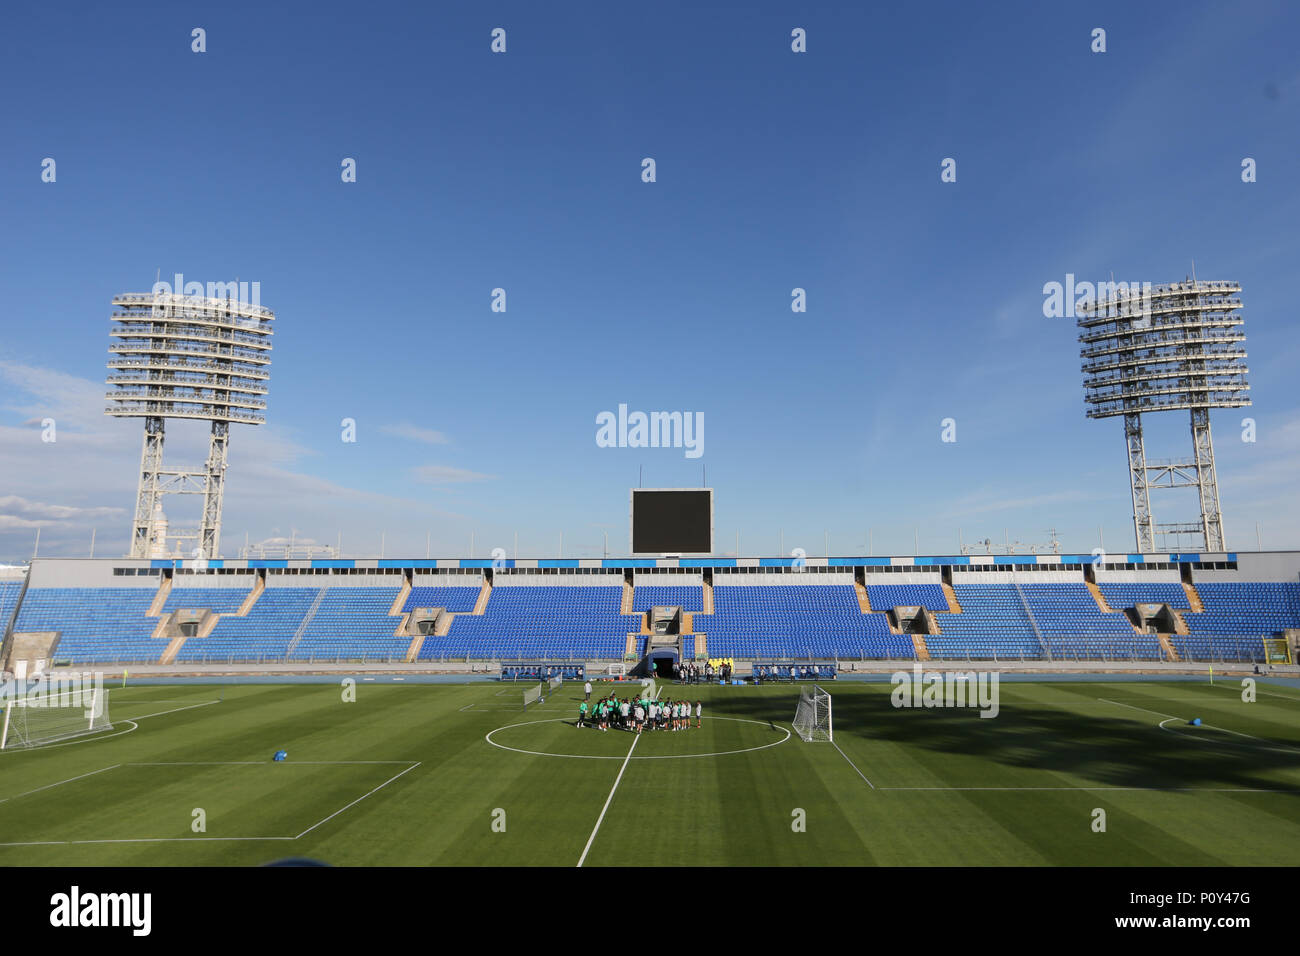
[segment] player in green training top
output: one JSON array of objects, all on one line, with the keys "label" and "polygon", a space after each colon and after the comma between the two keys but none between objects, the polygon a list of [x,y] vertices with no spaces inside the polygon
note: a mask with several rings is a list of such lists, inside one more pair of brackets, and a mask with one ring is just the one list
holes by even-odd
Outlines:
[{"label": "player in green training top", "polygon": [[587,703],[584,701],[579,704],[579,713],[577,723],[577,727],[581,728],[585,726],[585,722],[587,715]]}]

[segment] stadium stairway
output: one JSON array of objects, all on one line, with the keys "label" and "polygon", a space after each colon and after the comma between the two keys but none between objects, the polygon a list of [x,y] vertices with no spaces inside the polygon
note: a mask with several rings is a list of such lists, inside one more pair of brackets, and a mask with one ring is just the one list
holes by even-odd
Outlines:
[{"label": "stadium stairway", "polygon": [[638,659],[640,655],[638,651],[640,644],[640,634],[629,632],[627,636],[625,651],[625,659],[630,660]]},{"label": "stadium stairway", "polygon": [[403,575],[403,582],[398,594],[390,608],[389,617],[403,615],[402,609],[405,605],[407,599],[410,594],[412,587],[411,581]]},{"label": "stadium stairway", "polygon": [[1106,599],[1095,582],[1085,580],[1085,585],[1091,594],[1100,610],[1104,613],[1112,613],[1113,611]]},{"label": "stadium stairway", "polygon": [[1190,610],[1194,613],[1200,613],[1204,611],[1204,605],[1193,583],[1185,581],[1182,586],[1187,596]]},{"label": "stadium stairway", "polygon": [[265,590],[265,579],[259,576],[249,594],[233,616],[244,617],[248,615],[256,604],[258,600]]},{"label": "stadium stairway", "polygon": [[914,647],[915,655],[918,660],[929,660],[930,658],[927,646],[923,635],[917,634],[913,634],[912,639]]},{"label": "stadium stairway", "polygon": [[[1085,585],[1091,594],[1099,609],[1104,613],[1122,613],[1136,634],[1147,636],[1147,632],[1131,617],[1125,611],[1112,607],[1095,582],[1085,580]],[[1169,634],[1156,634],[1164,659],[1176,663],[1180,658],[1170,639]],[[1180,610],[1170,607],[1169,609],[1175,623],[1175,634],[1186,635],[1190,632]]]},{"label": "stadium stairway", "polygon": [[[265,580],[259,576],[238,609],[233,612],[208,611],[203,617],[194,638],[205,638],[211,635],[221,617],[246,617],[265,589]],[[159,591],[150,607],[148,616],[158,616],[159,620],[152,637],[161,640],[167,637],[166,633],[173,620],[173,614],[163,611],[174,584],[172,579],[164,578],[160,585]],[[158,664],[169,664],[174,662],[181,649],[189,639],[182,634],[171,637],[158,660]]]},{"label": "stadium stairway", "polygon": [[687,613],[683,611],[683,631],[690,632],[688,636],[693,636],[694,644],[694,655],[697,660],[707,658],[707,635],[703,633],[694,633],[695,617],[699,615],[712,615],[714,611],[714,597],[713,586],[710,581],[706,580],[702,583],[702,596],[701,611]]},{"label": "stadium stairway", "polygon": [[[447,637],[455,619],[460,616],[483,616],[489,603],[493,587],[492,581],[485,576],[472,611],[449,612],[444,609],[437,620],[432,635],[415,634],[412,638],[406,653],[405,662],[412,663],[418,661],[424,642],[428,636]],[[402,609],[411,590],[410,582],[404,582],[403,587],[390,612],[390,616],[401,615],[401,620],[393,636],[403,636],[407,630],[412,612],[403,614]]]},{"label": "stadium stairway", "polygon": [[866,586],[860,582],[855,581],[854,586],[859,606],[862,613],[867,614],[872,613],[868,592]]},{"label": "stadium stairway", "polygon": [[480,593],[473,610],[472,614],[481,616],[485,613],[492,591],[493,584],[489,579],[485,578],[480,589]]},{"label": "stadium stairway", "polygon": [[328,586],[321,587],[296,629],[285,651],[285,659],[287,660],[301,641],[307,629],[316,615],[328,592]]},{"label": "stadium stairway", "polygon": [[941,586],[948,603],[948,613],[962,613],[962,609],[954,589],[950,584],[943,582]]},{"label": "stadium stairway", "polygon": [[[180,650],[189,638],[181,634],[171,638],[158,661],[159,664],[169,664],[174,662]],[[195,636],[197,638],[205,638],[210,635],[222,615],[212,611],[204,617]],[[161,638],[165,637],[166,626],[172,618],[170,614],[161,619],[153,637]],[[241,616],[239,615],[225,615],[229,616]]]},{"label": "stadium stairway", "polygon": [[630,615],[634,613],[634,586],[631,581],[625,580],[622,601],[620,609],[620,614],[625,615]]},{"label": "stadium stairway", "polygon": [[149,617],[155,617],[162,614],[162,610],[170,593],[173,582],[171,578],[165,577],[161,580],[159,588],[146,614]]},{"label": "stadium stairway", "polygon": [[184,644],[187,638],[183,636],[178,636],[170,641],[160,657],[157,663],[162,664],[169,664],[173,662],[180,649]]},{"label": "stadium stairway", "polygon": [[[1135,633],[1143,635],[1147,633],[1140,625],[1122,609],[1117,609],[1111,606],[1095,582],[1085,580],[1085,586],[1089,591],[1101,612],[1108,614],[1120,613],[1129,624]],[[1177,612],[1175,611],[1175,617],[1177,620]]]}]

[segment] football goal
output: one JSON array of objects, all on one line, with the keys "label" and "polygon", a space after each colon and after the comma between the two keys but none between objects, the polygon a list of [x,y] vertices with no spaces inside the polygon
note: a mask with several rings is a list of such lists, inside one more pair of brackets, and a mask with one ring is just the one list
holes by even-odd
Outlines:
[{"label": "football goal", "polygon": [[832,702],[831,695],[815,683],[811,688],[805,688],[801,690],[793,725],[795,732],[806,742],[833,742],[832,711]]},{"label": "football goal", "polygon": [[5,697],[0,703],[3,708],[3,716],[0,722],[0,749],[30,748],[70,738],[111,729],[108,702],[109,692],[101,687],[80,690]]}]

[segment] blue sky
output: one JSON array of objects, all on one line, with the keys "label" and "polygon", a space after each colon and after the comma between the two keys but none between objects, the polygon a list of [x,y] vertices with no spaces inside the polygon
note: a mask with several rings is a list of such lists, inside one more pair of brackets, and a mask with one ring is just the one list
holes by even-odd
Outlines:
[{"label": "blue sky", "polygon": [[[594,556],[627,551],[628,487],[695,486],[703,473],[717,492],[717,553],[774,554],[779,547],[839,553],[953,553],[959,538],[1045,542],[1054,527],[1067,551],[1133,545],[1121,424],[1085,419],[1074,321],[1043,317],[1043,284],[1066,278],[1168,282],[1188,274],[1242,282],[1254,407],[1213,416],[1229,545],[1295,547],[1300,521],[1293,499],[1300,454],[1300,404],[1293,387],[1300,348],[1292,290],[1300,215],[1300,13],[1290,4],[816,4],[404,4],[157,4],[6,7],[0,39],[4,141],[0,146],[4,319],[0,350],[0,561],[28,558],[39,524],[42,554],[98,554],[122,554],[130,531],[141,427],[102,416],[111,298],[180,272],[193,281],[255,281],[277,318],[268,425],[233,428],[223,550],[292,535],[370,554],[456,556],[500,546],[530,556]],[[703,414],[705,450],[598,448],[596,415],[619,407]],[[1148,419],[1148,455],[1169,458],[1190,448],[1185,415]],[[204,434],[174,425],[168,444],[179,464],[202,461]],[[1153,498],[1157,520],[1186,520],[1195,498]],[[1242,158],[1257,160],[1258,182],[1241,182]],[[1257,442],[1240,441],[1243,416],[1257,420]],[[343,158],[357,160],[357,183],[340,182]],[[57,442],[41,442],[40,419],[58,422]],[[808,53],[790,51],[793,28],[806,29]],[[1090,52],[1092,28],[1106,29],[1107,52]],[[939,181],[943,158],[957,160],[957,182]],[[807,290],[807,313],[791,313],[793,288]],[[341,419],[356,419],[358,441],[341,442]],[[206,29],[207,53],[191,52],[192,28]],[[506,53],[490,52],[493,28],[506,29]],[[642,158],[655,158],[657,182],[641,182]],[[56,159],[57,182],[40,181],[44,157]],[[939,440],[946,417],[956,419],[957,442]],[[496,287],[506,289],[507,312],[489,309]]]}]

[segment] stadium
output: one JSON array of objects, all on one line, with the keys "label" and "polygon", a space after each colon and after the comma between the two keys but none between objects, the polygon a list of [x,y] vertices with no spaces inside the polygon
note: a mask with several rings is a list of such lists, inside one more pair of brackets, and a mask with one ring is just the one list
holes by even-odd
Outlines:
[{"label": "stadium", "polygon": [[[281,56],[302,25],[285,12],[225,14],[173,51],[175,22],[115,26],[176,88],[123,79],[131,94],[251,118],[249,137],[161,137],[147,151],[102,149],[119,121],[146,128],[120,89],[54,94],[22,129],[24,149],[59,165],[18,193],[15,271],[4,283],[16,318],[0,353],[0,763],[0,866],[74,874],[83,888],[138,871],[159,891],[216,868],[349,867],[377,880],[349,911],[385,915],[426,892],[387,886],[384,867],[449,867],[502,868],[714,868],[730,888],[788,879],[765,868],[889,867],[886,902],[930,919],[946,902],[1047,912],[1061,890],[1040,873],[1115,867],[1124,897],[1090,896],[1102,917],[1152,912],[1149,893],[1237,889],[1221,868],[1283,870],[1300,860],[1300,576],[1292,292],[1294,188],[1259,182],[1176,139],[1177,169],[1128,142],[1133,118],[1179,99],[1137,65],[1045,11],[1016,27],[1026,72],[926,80],[907,59],[932,24],[901,11],[897,43],[866,65],[851,36],[878,25],[850,10],[819,17],[809,58],[788,12],[761,3],[726,51],[687,37],[679,76],[660,63],[675,26],[627,15],[611,48],[592,25],[519,8],[500,38],[470,12],[422,13],[416,23],[475,38],[437,61],[414,29],[362,36],[341,20],[308,27],[328,51]],[[1007,174],[1085,70],[1112,70],[1077,106],[1106,117],[1119,89],[1140,91],[1114,124]],[[844,132],[842,113],[861,72],[920,83],[915,98],[878,108],[888,133]],[[1293,155],[1267,111],[1300,88],[1283,83],[1244,114],[1259,156]],[[255,876],[241,891],[223,869],[206,888],[279,921],[278,888]],[[973,14],[953,12],[941,50],[972,59]],[[1150,13],[1115,14],[1111,37],[1154,34]],[[1242,51],[1257,43],[1208,16],[1196,24]],[[59,57],[49,14],[35,10],[37,49]],[[771,891],[782,906],[816,903],[804,884]],[[739,921],[762,929],[766,896],[750,895]],[[1271,240],[1243,252],[1235,237],[1254,222]],[[1213,900],[1195,918],[1262,912]],[[987,102],[1029,125],[1006,130],[981,112]],[[1200,77],[1171,47],[1164,75]],[[1044,222],[1045,197],[1065,196],[1061,221]],[[150,198],[172,188],[182,206],[159,213]],[[1000,868],[982,889],[964,882],[973,868]],[[700,21],[728,34],[731,19],[711,9]],[[1272,11],[1250,28],[1285,36]],[[1141,227],[1115,225],[1129,208],[1145,210]],[[809,136],[773,134],[792,115]]]},{"label": "stadium", "polygon": [[[1300,553],[717,558],[493,559],[38,559],[0,584],[6,620],[6,668],[29,693],[67,694],[64,675],[96,673],[101,705],[6,706],[8,804],[0,852],[7,864],[252,864],[281,851],[340,864],[620,864],[635,856],[641,821],[690,792],[661,825],[691,835],[665,854],[678,865],[983,864],[1288,865],[1295,857],[1297,746],[1296,634],[1300,632]],[[599,698],[644,695],[691,703],[704,719],[682,736],[574,729],[588,680]],[[909,816],[967,829],[967,841],[891,851],[869,837],[872,816],[897,827]],[[688,544],[710,536],[674,498],[712,496],[711,490],[660,491],[643,522]],[[1091,843],[1087,826],[1069,826],[1101,806],[1116,819],[1158,820],[1117,846]],[[414,839],[401,825],[423,801],[438,801],[440,822]],[[1006,814],[1033,820],[1040,830],[1007,842]],[[204,808],[204,828],[192,832],[191,807]],[[695,662],[704,676],[687,683],[682,669]],[[511,839],[494,839],[498,813]],[[801,813],[823,825],[800,832]]]}]

